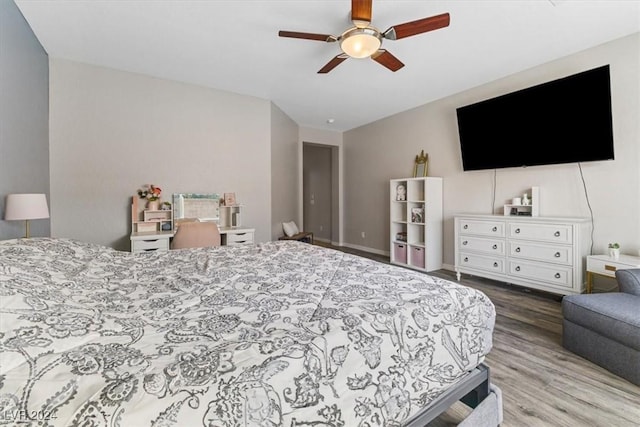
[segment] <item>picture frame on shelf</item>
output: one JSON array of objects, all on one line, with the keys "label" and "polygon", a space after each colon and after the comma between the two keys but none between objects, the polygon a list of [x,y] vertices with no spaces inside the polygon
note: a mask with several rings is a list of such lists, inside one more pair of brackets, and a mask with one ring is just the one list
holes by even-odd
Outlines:
[{"label": "picture frame on shelf", "polygon": [[414,178],[419,177],[426,177],[428,173],[428,154],[424,153],[423,149],[420,154],[415,156],[413,175]]},{"label": "picture frame on shelf", "polygon": [[236,197],[235,193],[224,193],[224,205],[227,206],[234,206],[238,203],[236,201]]},{"label": "picture frame on shelf", "polygon": [[424,221],[424,208],[416,207],[415,207],[411,209],[411,222],[416,223],[423,223]]},{"label": "picture frame on shelf", "polygon": [[396,200],[399,201],[406,201],[406,189],[405,185],[401,184],[398,184],[396,188]]}]

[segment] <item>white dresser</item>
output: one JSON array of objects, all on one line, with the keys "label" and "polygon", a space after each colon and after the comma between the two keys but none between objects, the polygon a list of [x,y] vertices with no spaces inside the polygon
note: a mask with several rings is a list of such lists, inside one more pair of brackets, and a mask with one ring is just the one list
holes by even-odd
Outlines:
[{"label": "white dresser", "polygon": [[585,286],[584,282],[585,258],[589,252],[589,220],[585,218],[572,218],[478,215],[455,215],[455,269],[459,281],[462,273],[488,278],[517,285],[563,295],[583,293]]}]

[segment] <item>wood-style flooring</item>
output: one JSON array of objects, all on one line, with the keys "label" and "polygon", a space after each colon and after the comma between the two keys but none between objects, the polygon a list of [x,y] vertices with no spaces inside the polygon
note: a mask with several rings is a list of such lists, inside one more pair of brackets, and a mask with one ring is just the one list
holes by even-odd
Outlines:
[{"label": "wood-style flooring", "polygon": [[[559,296],[533,291],[491,280],[464,275],[460,283],[483,291],[494,303],[497,314],[493,340],[493,348],[486,358],[485,364],[489,367],[492,380],[502,391],[504,418],[503,427],[546,427],[550,426],[569,427],[640,427],[640,388],[594,364],[564,349],[561,344],[562,330],[561,300]],[[470,410],[463,403],[457,403],[432,423],[428,427],[454,426],[461,422]],[[389,263],[387,257],[342,247],[332,248]],[[439,270],[428,274],[455,281],[455,273],[445,270]]]}]

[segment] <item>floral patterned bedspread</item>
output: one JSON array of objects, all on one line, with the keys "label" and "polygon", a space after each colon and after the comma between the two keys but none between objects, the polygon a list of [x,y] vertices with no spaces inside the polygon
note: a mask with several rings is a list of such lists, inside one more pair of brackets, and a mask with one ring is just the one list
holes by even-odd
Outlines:
[{"label": "floral patterned bedspread", "polygon": [[67,239],[39,238],[0,241],[0,425],[12,425],[32,419],[31,425],[158,426],[400,426],[479,363],[491,349],[495,314],[494,306],[482,292],[429,275],[293,240],[252,245],[133,254]]}]

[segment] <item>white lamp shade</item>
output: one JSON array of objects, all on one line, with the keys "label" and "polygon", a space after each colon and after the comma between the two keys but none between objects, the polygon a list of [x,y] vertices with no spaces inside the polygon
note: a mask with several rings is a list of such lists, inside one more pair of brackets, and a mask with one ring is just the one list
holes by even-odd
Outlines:
[{"label": "white lamp shade", "polygon": [[5,213],[5,220],[25,220],[49,218],[49,211],[45,194],[10,194],[6,196]]}]

